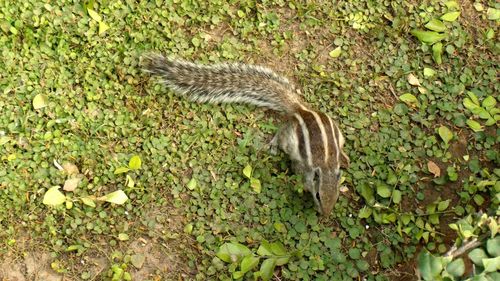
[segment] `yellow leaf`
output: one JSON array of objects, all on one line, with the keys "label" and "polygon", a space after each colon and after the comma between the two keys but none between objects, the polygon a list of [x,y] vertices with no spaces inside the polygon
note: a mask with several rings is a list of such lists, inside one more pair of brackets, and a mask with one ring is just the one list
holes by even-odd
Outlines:
[{"label": "yellow leaf", "polygon": [[101,35],[107,31],[110,27],[103,21],[100,21],[99,24],[99,35]]},{"label": "yellow leaf", "polygon": [[77,177],[69,179],[68,178],[65,182],[64,187],[63,185],[63,190],[71,192],[75,190],[81,180],[81,178]]},{"label": "yellow leaf", "polygon": [[102,19],[100,15],[98,13],[91,9],[87,9],[87,11],[90,17],[94,20],[98,22],[100,22]]},{"label": "yellow leaf", "polygon": [[420,86],[420,83],[417,77],[416,77],[412,74],[410,73],[407,78],[410,85],[416,86]]},{"label": "yellow leaf", "polygon": [[34,98],[33,101],[33,105],[34,109],[40,109],[47,106],[47,97],[45,95],[41,94],[37,94]]}]

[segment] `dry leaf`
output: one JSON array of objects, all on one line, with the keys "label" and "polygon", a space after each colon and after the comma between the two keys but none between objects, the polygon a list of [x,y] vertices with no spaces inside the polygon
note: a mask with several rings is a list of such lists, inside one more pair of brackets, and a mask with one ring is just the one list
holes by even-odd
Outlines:
[{"label": "dry leaf", "polygon": [[412,74],[410,73],[407,78],[410,85],[416,86],[420,86],[420,83],[417,77],[416,77]]},{"label": "dry leaf", "polygon": [[73,178],[66,180],[64,185],[63,190],[71,192],[75,190],[81,180],[81,178],[75,177],[77,178]]},{"label": "dry leaf", "polygon": [[431,161],[430,160],[427,164],[427,167],[429,171],[430,172],[436,177],[440,177],[441,173],[439,166],[435,163]]},{"label": "dry leaf", "polygon": [[62,166],[65,172],[69,175],[78,174],[79,172],[79,170],[77,166],[71,163],[67,162],[65,162]]}]

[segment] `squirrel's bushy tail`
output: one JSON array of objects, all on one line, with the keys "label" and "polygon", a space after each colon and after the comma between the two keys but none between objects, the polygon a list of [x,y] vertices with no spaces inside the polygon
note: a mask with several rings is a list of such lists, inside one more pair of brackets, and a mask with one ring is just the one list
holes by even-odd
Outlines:
[{"label": "squirrel's bushy tail", "polygon": [[294,87],[287,79],[264,67],[239,64],[225,64],[203,65],[175,59],[170,59],[158,54],[150,54],[143,57],[143,66],[146,71],[159,76],[166,85],[176,92],[194,101],[213,103],[244,103],[290,113],[295,111],[300,102]]}]

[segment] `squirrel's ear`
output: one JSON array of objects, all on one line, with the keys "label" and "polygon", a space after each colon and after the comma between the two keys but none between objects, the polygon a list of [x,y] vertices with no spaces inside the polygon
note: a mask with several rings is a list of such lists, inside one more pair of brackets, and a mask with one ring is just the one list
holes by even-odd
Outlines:
[{"label": "squirrel's ear", "polygon": [[346,169],[347,168],[348,168],[350,164],[350,160],[346,153],[342,150],[340,152],[340,166]]}]

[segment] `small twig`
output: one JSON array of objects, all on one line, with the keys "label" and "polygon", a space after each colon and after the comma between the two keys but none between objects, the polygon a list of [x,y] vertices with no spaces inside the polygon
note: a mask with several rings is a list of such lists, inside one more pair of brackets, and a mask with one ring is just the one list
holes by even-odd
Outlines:
[{"label": "small twig", "polygon": [[489,234],[490,233],[486,233],[478,238],[476,237],[470,240],[467,240],[463,242],[461,247],[457,248],[455,245],[443,256],[448,257],[452,257],[453,259],[477,247],[482,244],[482,242]]}]

